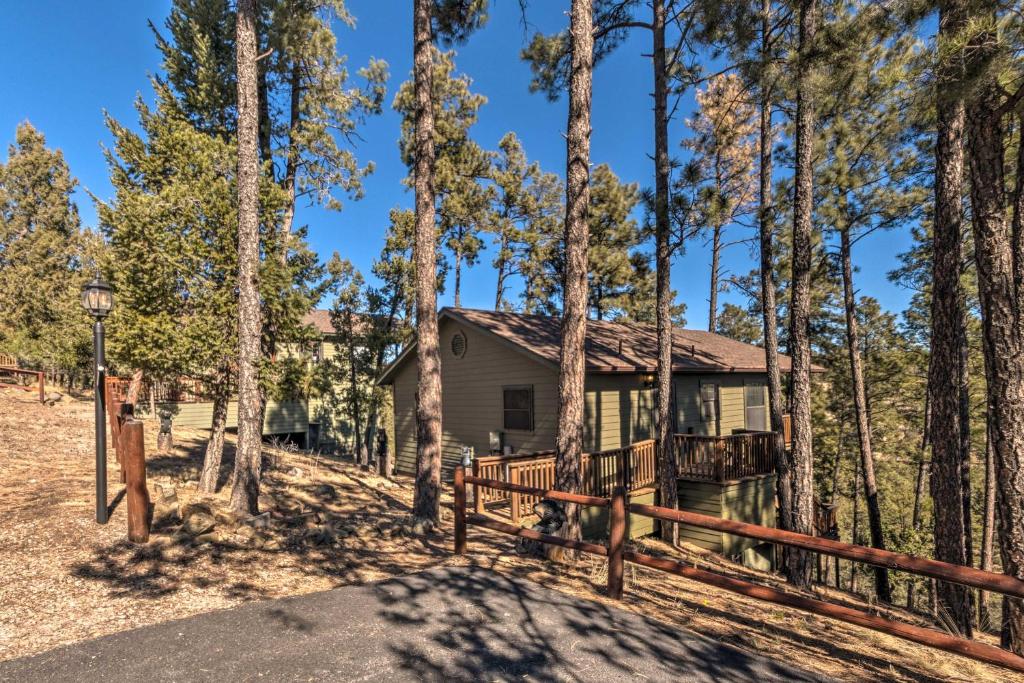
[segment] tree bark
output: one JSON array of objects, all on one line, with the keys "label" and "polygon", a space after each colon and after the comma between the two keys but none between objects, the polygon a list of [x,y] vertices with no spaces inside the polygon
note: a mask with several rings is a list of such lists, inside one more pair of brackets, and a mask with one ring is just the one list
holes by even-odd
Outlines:
[{"label": "tree bark", "polygon": [[455,249],[455,256],[454,279],[454,308],[461,308],[461,279],[462,253],[461,249]]},{"label": "tree bark", "polygon": [[[993,557],[995,518],[996,484],[995,457],[991,437],[987,434],[986,439],[984,498],[982,522],[982,534],[980,554],[980,569],[991,572],[993,568]],[[990,630],[993,624],[992,616],[988,608],[988,593],[984,591],[978,591],[978,625],[981,630]]]},{"label": "tree bark", "polygon": [[259,379],[262,327],[259,287],[259,153],[258,145],[259,109],[257,93],[256,30],[257,0],[239,0],[237,4],[236,37],[238,168],[237,172],[238,198],[239,321],[238,334],[239,349],[238,370],[239,393],[238,410],[238,440],[230,507],[239,512],[257,513],[261,464],[262,420],[262,400]]},{"label": "tree bark", "polygon": [[199,482],[199,490],[205,493],[216,493],[222,460],[228,407],[230,395],[230,369],[225,362],[221,367],[214,382],[212,414],[210,435],[205,452],[203,466]]},{"label": "tree bark", "polygon": [[761,33],[761,63],[759,153],[759,225],[761,301],[771,430],[776,434],[773,447],[777,473],[776,487],[779,509],[779,527],[786,530],[792,530],[792,475],[785,451],[781,373],[778,360],[778,328],[774,254],[774,211],[772,187],[773,160],[772,155],[773,136],[772,113],[773,90],[766,72],[770,56],[771,0],[762,0]]},{"label": "tree bark", "polygon": [[709,307],[708,330],[713,333],[717,331],[717,320],[719,279],[721,244],[722,226],[717,225],[713,227],[712,247],[712,259],[710,277]]},{"label": "tree bark", "polygon": [[353,427],[353,458],[359,465],[364,466],[368,465],[368,454],[364,446],[361,407],[356,359],[356,344],[353,319],[350,310],[346,314],[346,324],[348,328],[349,346],[348,350],[349,372],[349,381],[350,385]]},{"label": "tree bark", "polygon": [[[811,354],[809,330],[812,258],[813,149],[816,114],[813,93],[813,69],[811,64],[816,37],[818,8],[817,0],[801,0],[799,12],[799,52],[797,66],[796,103],[796,149],[792,273],[792,297],[790,314],[792,425],[793,443],[789,454],[792,479],[792,527],[795,532],[813,534],[813,456],[811,414]],[[811,580],[813,563],[811,553],[790,550],[786,554],[786,578],[796,586],[809,587]]]},{"label": "tree bark", "polygon": [[[932,452],[931,481],[935,551],[935,559],[960,564],[967,564],[961,464],[963,456],[960,399],[962,363],[959,356],[966,337],[963,332],[964,302],[960,285],[962,192],[963,188],[963,151],[964,113],[963,102],[956,97],[954,69],[950,66],[951,75],[937,85],[936,96],[937,126],[935,154],[935,210],[933,246],[931,325],[931,358],[929,376],[931,403],[931,434]],[[935,594],[937,601],[963,636],[971,636],[970,591],[960,586],[939,581]],[[952,40],[963,26],[963,11],[958,0],[952,0],[940,8],[939,40]]]},{"label": "tree bark", "polygon": [[430,528],[439,523],[442,419],[442,398],[436,288],[436,247],[434,169],[435,156],[432,81],[432,0],[414,0],[414,72],[416,104],[414,185],[415,189],[415,238],[414,251],[416,290],[417,371],[418,375],[416,409],[417,443],[417,470],[414,495],[413,516],[419,526]]},{"label": "tree bark", "polygon": [[793,475],[790,469],[790,461],[786,458],[782,419],[782,376],[778,366],[778,309],[775,299],[775,273],[774,238],[775,210],[772,193],[772,144],[774,136],[772,129],[771,113],[773,92],[766,69],[770,60],[771,0],[761,0],[761,85],[759,150],[758,229],[761,246],[761,315],[764,331],[765,357],[765,370],[768,377],[768,412],[774,434],[773,447],[775,462],[775,493],[778,498],[778,527],[788,530],[793,530]]},{"label": "tree bark", "polygon": [[[671,283],[670,278],[671,258],[669,212],[669,199],[670,163],[668,147],[668,93],[665,39],[666,8],[664,0],[653,0],[653,32],[655,175],[656,287],[656,316],[658,355],[657,361],[655,433],[659,458],[658,481],[661,506],[676,509],[678,505],[677,468],[671,412],[672,370],[672,356]],[[661,522],[661,537],[674,545],[678,545],[678,525]]]},{"label": "tree bark", "polygon": [[[592,79],[593,55],[593,0],[572,0],[570,30],[572,48],[566,150],[566,208],[564,232],[565,254],[565,280],[563,284],[563,308],[561,324],[558,419],[556,437],[555,485],[558,490],[578,493],[581,489],[581,460],[584,431],[585,342],[588,294],[588,222]],[[561,530],[562,537],[572,539],[581,539],[580,509],[576,504],[565,504],[567,520]],[[550,546],[549,556],[556,559],[570,555],[557,546]]]},{"label": "tree bark", "polygon": [[[918,469],[916,479],[915,494],[912,512],[912,528],[916,534],[921,528],[921,520],[922,502],[925,495],[929,465],[927,458],[928,436],[930,428],[930,393],[926,385],[923,427],[919,455]],[[908,586],[907,597],[907,608],[913,610],[915,602],[915,593],[916,581],[911,580]]]},{"label": "tree bark", "polygon": [[[1013,202],[1008,201],[1005,180],[1005,131],[1001,87],[996,75],[985,70],[998,46],[998,39],[987,30],[979,30],[968,40],[969,73],[983,73],[966,107],[968,150],[975,256],[982,313],[989,423],[996,463],[998,505],[1000,512],[999,534],[1003,568],[1006,573],[1024,579],[1024,317],[1016,280],[1020,258],[1006,213]],[[1024,606],[1020,600],[1008,600],[1007,625],[1011,650],[1024,655]],[[992,20],[995,5],[983,3],[971,19]]]},{"label": "tree bark", "polygon": [[[871,427],[868,414],[866,393],[860,349],[859,330],[857,319],[851,257],[851,247],[849,231],[844,228],[841,232],[841,255],[845,313],[847,328],[847,346],[851,372],[854,405],[865,497],[872,547],[884,550],[885,546],[874,466],[874,457],[871,440]],[[892,599],[887,569],[881,567],[875,567],[875,587],[878,599],[889,604]]]},{"label": "tree bark", "polygon": [[[859,532],[859,495],[861,475],[861,463],[858,458],[855,462],[855,467],[854,478],[851,489],[851,494],[853,501],[851,539],[852,544],[858,544]],[[850,566],[850,577],[849,588],[850,592],[856,593],[858,584],[857,577],[857,563],[851,561]]]}]

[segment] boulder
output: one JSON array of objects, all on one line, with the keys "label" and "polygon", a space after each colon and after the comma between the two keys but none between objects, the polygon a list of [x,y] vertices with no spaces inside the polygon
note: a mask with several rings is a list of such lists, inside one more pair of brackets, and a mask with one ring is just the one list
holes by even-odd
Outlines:
[{"label": "boulder", "polygon": [[271,519],[270,512],[264,512],[258,515],[254,515],[241,520],[239,521],[240,525],[248,527],[255,530],[265,530],[269,528]]},{"label": "boulder", "polygon": [[153,510],[152,525],[153,529],[157,530],[174,526],[181,523],[181,519],[177,505],[171,504],[166,504],[158,500],[154,506]]},{"label": "boulder", "polygon": [[189,534],[195,537],[205,535],[214,529],[217,523],[216,519],[211,515],[200,510],[192,510],[184,516],[183,529]]},{"label": "boulder", "polygon": [[44,402],[47,406],[52,407],[58,402],[62,400],[63,394],[56,392],[46,392],[44,396]]},{"label": "boulder", "polygon": [[331,501],[336,500],[338,496],[336,489],[332,485],[325,483],[315,486],[312,493],[319,498]]},{"label": "boulder", "polygon": [[210,532],[197,535],[193,538],[193,542],[198,545],[202,545],[210,543],[215,543],[220,542],[221,539],[218,533],[212,531]]}]

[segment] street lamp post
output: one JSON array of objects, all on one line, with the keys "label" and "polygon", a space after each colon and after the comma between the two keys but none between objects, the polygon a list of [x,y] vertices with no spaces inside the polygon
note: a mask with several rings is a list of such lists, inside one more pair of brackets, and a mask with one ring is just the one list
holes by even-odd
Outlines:
[{"label": "street lamp post", "polygon": [[103,525],[108,521],[106,455],[105,394],[105,375],[104,330],[103,321],[113,307],[113,295],[111,286],[97,276],[82,287],[82,305],[94,319],[93,333],[94,347],[95,381],[94,385],[95,403],[96,484],[96,522]]}]

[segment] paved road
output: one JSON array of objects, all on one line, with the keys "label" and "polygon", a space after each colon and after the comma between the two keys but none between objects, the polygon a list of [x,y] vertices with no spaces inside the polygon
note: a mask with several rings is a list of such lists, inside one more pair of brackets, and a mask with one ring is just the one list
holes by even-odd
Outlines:
[{"label": "paved road", "polygon": [[803,672],[643,617],[479,568],[443,568],[377,583],[247,605],[120,633],[26,658],[0,663],[0,681],[251,681],[512,681],[773,681],[815,680]]}]

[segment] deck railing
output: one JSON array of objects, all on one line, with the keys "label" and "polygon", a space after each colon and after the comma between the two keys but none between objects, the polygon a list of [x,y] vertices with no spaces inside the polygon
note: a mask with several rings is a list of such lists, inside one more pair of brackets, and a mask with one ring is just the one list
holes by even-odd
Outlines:
[{"label": "deck railing", "polygon": [[774,432],[746,432],[724,436],[709,436],[678,434],[674,436],[678,467],[678,474],[682,478],[718,482],[724,482],[773,473],[775,469]]},{"label": "deck railing", "polygon": [[[748,432],[724,436],[705,436],[678,434],[674,437],[679,477],[720,483],[773,473],[775,469],[774,434],[770,432]],[[645,440],[621,448],[583,454],[581,462],[582,494],[607,497],[615,486],[622,486],[631,492],[655,486],[657,478],[656,444],[654,440]],[[540,489],[555,488],[555,455],[552,450],[532,453],[484,456],[473,461],[473,476]],[[480,513],[489,507],[508,507],[511,518],[515,521],[538,500],[534,496],[504,490],[476,488],[475,493],[475,510]]]}]

